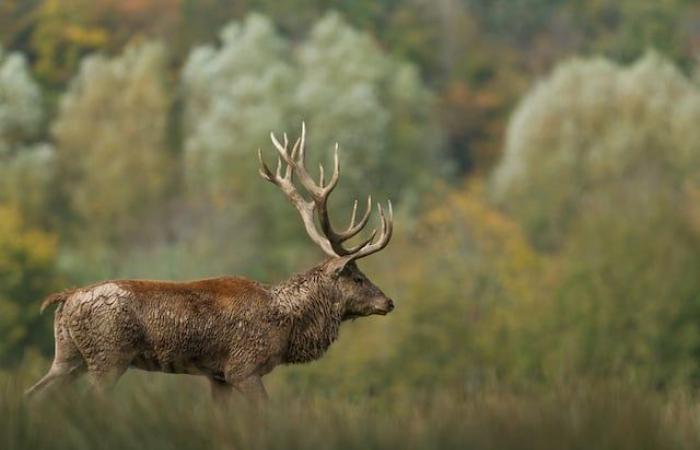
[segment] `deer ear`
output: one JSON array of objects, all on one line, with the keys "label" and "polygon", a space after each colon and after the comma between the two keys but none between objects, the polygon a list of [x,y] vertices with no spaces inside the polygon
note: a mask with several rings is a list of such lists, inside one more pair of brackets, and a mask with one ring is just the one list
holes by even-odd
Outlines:
[{"label": "deer ear", "polygon": [[327,270],[332,276],[337,277],[340,275],[345,268],[353,259],[351,255],[346,256],[334,258],[330,261],[326,267]]}]

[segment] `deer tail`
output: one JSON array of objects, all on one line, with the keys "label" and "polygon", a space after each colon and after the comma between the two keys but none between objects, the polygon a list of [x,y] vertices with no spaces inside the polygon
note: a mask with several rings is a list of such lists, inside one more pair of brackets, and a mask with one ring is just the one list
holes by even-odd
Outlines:
[{"label": "deer tail", "polygon": [[57,293],[50,294],[42,303],[40,309],[40,314],[44,312],[47,307],[53,304],[57,304],[65,302],[71,294],[72,294],[73,290],[64,290],[64,291]]}]

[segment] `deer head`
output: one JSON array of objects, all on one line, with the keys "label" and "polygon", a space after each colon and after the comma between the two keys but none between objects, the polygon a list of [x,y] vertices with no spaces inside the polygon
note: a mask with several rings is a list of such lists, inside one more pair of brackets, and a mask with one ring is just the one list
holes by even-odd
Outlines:
[{"label": "deer head", "polygon": [[[302,124],[302,132],[290,151],[288,148],[289,142],[285,133],[281,144],[272,132],[271,139],[278,153],[277,165],[274,174],[263,160],[262,151],[258,150],[261,176],[281,189],[300,214],[308,235],[322,250],[329,258],[319,266],[318,272],[324,279],[324,285],[333,291],[332,295],[342,309],[342,318],[347,319],[375,314],[385,315],[394,309],[394,303],[359,270],[356,260],[378,252],[385,248],[391,239],[393,227],[393,212],[391,202],[388,202],[387,214],[381,205],[377,204],[381,227],[379,234],[375,228],[367,237],[357,244],[347,248],[343,244],[360,233],[368,223],[372,210],[372,196],[368,196],[366,209],[360,220],[356,222],[358,205],[357,199],[353,207],[349,225],[342,231],[337,231],[331,224],[327,204],[328,197],[337,185],[340,173],[337,143],[335,147],[333,173],[326,184],[323,164],[319,166],[320,174],[317,184],[305,168],[305,124]],[[293,180],[295,173],[306,192],[308,199],[297,191]],[[320,225],[320,231],[316,224],[317,219]]]}]

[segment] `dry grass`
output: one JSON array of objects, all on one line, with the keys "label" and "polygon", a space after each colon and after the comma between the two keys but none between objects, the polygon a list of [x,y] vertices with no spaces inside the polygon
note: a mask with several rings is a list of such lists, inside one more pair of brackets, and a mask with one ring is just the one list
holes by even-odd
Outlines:
[{"label": "dry grass", "polygon": [[351,399],[328,396],[294,394],[280,387],[273,391],[274,399],[263,409],[254,409],[239,400],[224,410],[212,406],[205,385],[173,377],[149,375],[128,375],[108,398],[96,399],[85,392],[84,386],[49,396],[28,405],[21,398],[22,383],[15,376],[5,376],[0,385],[0,448],[7,450],[22,449],[193,449],[206,448],[229,449],[369,449],[376,448],[429,449],[444,448],[561,450],[566,449],[700,449],[700,410],[691,395],[646,392],[615,383],[584,384],[519,392],[495,389],[472,394],[457,391],[395,394]]}]

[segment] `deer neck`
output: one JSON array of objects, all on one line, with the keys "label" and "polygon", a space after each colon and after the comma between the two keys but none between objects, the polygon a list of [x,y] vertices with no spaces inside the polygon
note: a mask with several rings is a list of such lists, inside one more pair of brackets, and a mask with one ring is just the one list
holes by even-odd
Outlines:
[{"label": "deer neck", "polygon": [[342,311],[337,300],[339,296],[334,286],[329,286],[329,281],[317,268],[306,273],[295,276],[276,286],[272,289],[273,295],[283,314],[291,319],[291,328],[288,347],[283,359],[285,363],[297,363],[308,362],[320,358],[332,343],[336,340],[342,318]]}]

